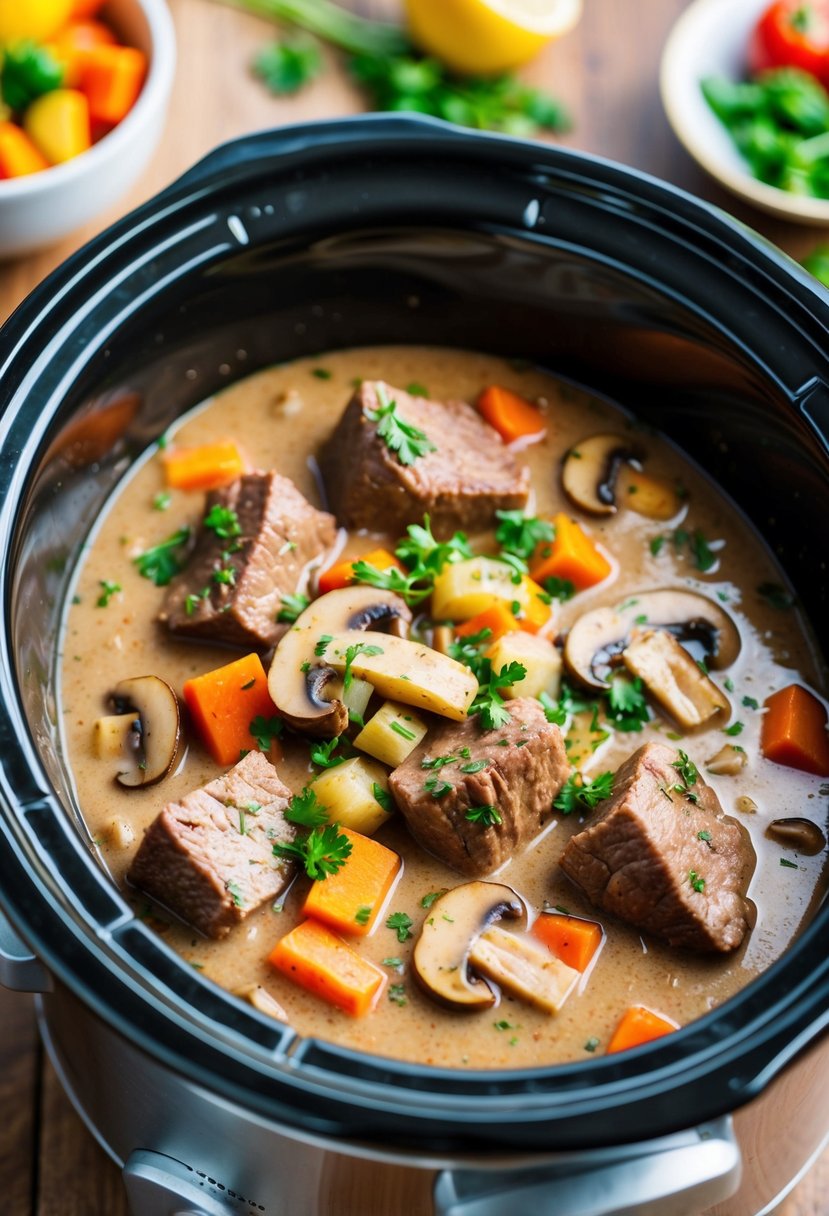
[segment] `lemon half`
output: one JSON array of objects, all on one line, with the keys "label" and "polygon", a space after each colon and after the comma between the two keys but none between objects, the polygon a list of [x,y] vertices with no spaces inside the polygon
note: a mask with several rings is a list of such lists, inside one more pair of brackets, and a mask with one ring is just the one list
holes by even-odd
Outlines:
[{"label": "lemon half", "polygon": [[535,56],[546,43],[570,30],[578,22],[582,9],[582,0],[406,0],[409,29],[414,42],[425,52],[438,58],[451,69],[464,75],[493,75],[517,68]]}]

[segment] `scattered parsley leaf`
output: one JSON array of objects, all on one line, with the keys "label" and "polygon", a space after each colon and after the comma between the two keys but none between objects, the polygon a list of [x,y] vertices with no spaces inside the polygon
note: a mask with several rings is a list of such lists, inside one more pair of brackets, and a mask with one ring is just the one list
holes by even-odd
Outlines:
[{"label": "scattered parsley leaf", "polygon": [[364,905],[359,907],[355,915],[355,922],[360,925],[363,926],[367,925],[371,916],[373,910],[371,906]]},{"label": "scattered parsley leaf", "polygon": [[336,873],[345,863],[352,850],[352,844],[345,835],[339,832],[337,824],[318,825],[304,840],[285,845],[273,844],[273,851],[276,856],[296,859],[303,865],[306,873],[312,879],[324,879],[330,874]]},{"label": "scattered parsley leaf", "polygon": [[310,604],[310,600],[308,596],[304,594],[290,594],[282,597],[281,602],[281,607],[276,618],[277,622],[294,623],[298,617]]},{"label": "scattered parsley leaf", "polygon": [[599,1038],[592,1036],[584,1043],[584,1050],[591,1053],[595,1052],[596,1048],[599,1046],[600,1042]]},{"label": "scattered parsley leaf", "polygon": [[388,991],[388,999],[399,1006],[403,1006],[407,1004],[407,999],[404,985],[401,983],[390,985]]},{"label": "scattered parsley leaf", "polygon": [[118,583],[103,579],[98,581],[102,590],[96,601],[96,607],[107,607],[113,595],[121,592],[123,587]]},{"label": "scattered parsley leaf", "polygon": [[190,527],[184,526],[163,541],[135,557],[133,563],[141,576],[150,579],[157,586],[166,586],[181,569],[179,550],[186,544],[190,537]]},{"label": "scattered parsley leaf", "polygon": [[443,890],[428,893],[421,898],[420,905],[423,909],[429,909],[437,899],[446,893],[446,889],[441,889]]},{"label": "scattered parsley leaf", "polygon": [[453,787],[451,783],[445,781],[437,777],[431,777],[424,784],[424,789],[431,794],[432,798],[437,800],[452,791]]},{"label": "scattered parsley leaf", "polygon": [[780,857],[780,866],[787,868],[799,869],[797,863],[793,862],[786,858]]},{"label": "scattered parsley leaf", "polygon": [[403,943],[412,936],[411,929],[413,922],[412,918],[403,912],[395,912],[388,917],[385,923],[387,928],[395,932],[399,942]]},{"label": "scattered parsley leaf", "polygon": [[214,504],[203,520],[204,527],[213,531],[218,538],[227,539],[238,536],[242,533],[237,513],[234,509],[225,507],[218,504]]},{"label": "scattered parsley leaf", "polygon": [[449,656],[462,663],[470,668],[479,680],[482,666],[486,661],[480,648],[492,638],[492,630],[486,627],[476,633],[455,641],[449,645]]},{"label": "scattered parsley leaf", "polygon": [[328,809],[320,803],[314,790],[309,787],[304,787],[301,793],[292,797],[284,813],[286,819],[290,822],[310,828],[314,828],[326,824],[328,820]]},{"label": "scattered parsley leaf", "polygon": [[381,570],[361,559],[352,564],[353,581],[393,592],[399,595],[411,606],[417,605],[432,594],[432,584],[427,586],[419,585],[420,579],[413,574],[406,574],[394,566]]},{"label": "scattered parsley leaf", "polygon": [[601,774],[592,781],[586,782],[581,773],[572,773],[553,802],[553,807],[568,815],[580,807],[592,809],[600,802],[610,797],[613,792],[614,773],[608,771]]},{"label": "scattered parsley leaf", "polygon": [[408,466],[414,464],[417,459],[437,449],[423,431],[403,419],[398,412],[396,401],[390,400],[384,388],[380,386],[377,391],[378,409],[365,411],[366,417],[377,424],[377,434],[385,443],[388,449],[396,455],[401,464]]},{"label": "scattered parsley leaf", "polygon": [[317,657],[323,657],[329,643],[333,640],[333,636],[327,634],[320,637],[315,646],[314,652]]},{"label": "scattered parsley leaf", "polygon": [[723,729],[723,732],[728,736],[735,737],[742,733],[745,725],[739,720],[733,723],[729,726]]},{"label": "scattered parsley leaf", "polygon": [[483,659],[478,673],[479,690],[469,710],[469,715],[478,715],[482,729],[489,730],[496,729],[510,720],[510,714],[506,708],[500,690],[514,686],[526,677],[527,671],[523,665],[514,661],[501,667],[497,673],[493,672],[491,660]]},{"label": "scattered parsley leaf", "polygon": [[491,804],[487,804],[474,807],[470,807],[464,816],[468,821],[480,824],[486,827],[502,823],[502,817],[497,807]]},{"label": "scattered parsley leaf", "polygon": [[651,539],[649,545],[650,553],[655,557],[659,555],[665,543],[665,536],[660,535]]},{"label": "scattered parsley leaf", "polygon": [[406,538],[400,541],[395,550],[395,554],[409,569],[414,581],[424,581],[433,582],[435,575],[439,574],[446,565],[473,557],[467,536],[463,532],[457,531],[446,541],[438,541],[434,536],[431,529],[430,517],[426,514],[422,525],[408,525]]},{"label": "scattered parsley leaf", "polygon": [[778,610],[787,610],[792,608],[795,602],[794,597],[781,585],[770,582],[764,582],[757,587],[757,593],[772,607]]},{"label": "scattered parsley leaf", "polygon": [[318,741],[311,744],[310,759],[313,764],[324,769],[329,769],[337,766],[345,762],[346,757],[332,755],[339,746],[341,741],[339,735],[326,742]]},{"label": "scattered parsley leaf", "polygon": [[389,791],[382,788],[377,782],[372,783],[372,794],[377,802],[386,813],[393,813],[394,809],[394,804],[392,796]]},{"label": "scattered parsley leaf", "polygon": [[276,95],[293,95],[320,74],[322,68],[322,59],[317,42],[304,33],[292,32],[260,51],[253,60],[253,72],[266,86],[270,92]]},{"label": "scattered parsley leaf", "polygon": [[753,710],[759,710],[759,702],[755,699],[749,696],[744,696],[742,699],[742,705]]},{"label": "scattered parsley leaf", "polygon": [[670,765],[678,772],[683,784],[683,789],[686,790],[695,784],[698,779],[698,770],[695,764],[683,750],[678,749],[677,754],[678,759]]},{"label": "scattered parsley leaf", "polygon": [[333,374],[329,369],[319,366],[312,368],[310,373],[316,378],[322,380],[328,380],[332,379]]},{"label": "scattered parsley leaf", "polygon": [[555,528],[550,521],[526,515],[521,510],[499,511],[495,513],[499,522],[496,528],[495,538],[503,553],[514,555],[526,563],[533,555],[539,544],[553,542],[555,535]]},{"label": "scattered parsley leaf", "polygon": [[360,642],[348,647],[345,653],[345,665],[343,675],[343,691],[348,691],[353,681],[352,666],[355,658],[361,655],[369,657],[383,654],[383,648],[379,646]]},{"label": "scattered parsley leaf", "polygon": [[543,580],[543,584],[544,589],[551,599],[563,602],[567,601],[574,597],[576,592],[575,585],[569,580],[552,576]]},{"label": "scattered parsley leaf", "polygon": [[699,875],[695,870],[690,870],[688,874],[688,880],[693,890],[699,893],[703,893],[706,885],[706,880]]},{"label": "scattered parsley leaf", "polygon": [[615,675],[610,683],[607,694],[607,699],[609,708],[608,717],[616,729],[625,732],[640,731],[650,717],[641,679],[637,676],[633,680],[621,675]]},{"label": "scattered parsley leaf", "polygon": [[225,887],[231,897],[233,904],[238,908],[244,907],[244,899],[239,885],[232,881],[227,881]]},{"label": "scattered parsley leaf", "polygon": [[382,965],[394,970],[402,970],[403,966],[403,960],[398,957],[389,957],[382,960]]},{"label": "scattered parsley leaf", "polygon": [[256,741],[258,748],[262,751],[267,751],[270,747],[273,740],[280,737],[284,729],[284,721],[276,716],[266,718],[262,715],[258,715],[249,723],[249,731]]},{"label": "scattered parsley leaf", "polygon": [[155,495],[152,502],[153,509],[157,511],[166,511],[172,503],[172,496],[170,492],[166,491],[162,491]]},{"label": "scattered parsley leaf", "polygon": [[406,386],[406,391],[409,395],[417,397],[428,398],[429,396],[429,390],[424,386],[416,382],[412,382]]}]

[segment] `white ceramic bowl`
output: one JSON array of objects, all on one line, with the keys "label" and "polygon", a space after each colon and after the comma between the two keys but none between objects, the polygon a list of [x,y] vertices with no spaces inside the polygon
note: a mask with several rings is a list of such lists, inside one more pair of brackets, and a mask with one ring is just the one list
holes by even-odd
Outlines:
[{"label": "white ceramic bowl", "polygon": [[760,15],[768,6],[769,0],[696,0],[685,11],[673,28],[663,51],[660,78],[662,101],[674,131],[687,150],[702,167],[730,191],[763,210],[790,221],[829,225],[829,201],[795,195],[759,181],[753,176],[732,142],[730,135],[710,108],[701,91],[700,82],[707,76],[724,76],[736,81],[745,75],[747,46],[750,34]]},{"label": "white ceramic bowl", "polygon": [[162,131],[175,69],[175,35],[166,0],[109,0],[103,11],[125,42],[144,50],[149,59],[149,70],[141,94],[125,119],[89,150],[67,162],[32,175],[0,181],[0,258],[29,253],[59,240],[113,204],[137,178],[155,148]]}]

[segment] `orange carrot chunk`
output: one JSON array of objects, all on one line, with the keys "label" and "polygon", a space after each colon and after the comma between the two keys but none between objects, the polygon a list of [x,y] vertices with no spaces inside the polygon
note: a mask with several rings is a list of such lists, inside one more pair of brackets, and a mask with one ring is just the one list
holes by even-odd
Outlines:
[{"label": "orange carrot chunk", "polygon": [[564,513],[559,513],[554,516],[555,537],[552,542],[542,543],[537,550],[530,571],[535,582],[543,585],[545,579],[553,577],[570,581],[578,591],[584,590],[606,579],[611,572],[611,565],[577,523]]},{"label": "orange carrot chunk", "polygon": [[319,575],[318,582],[318,587],[320,594],[345,587],[355,581],[353,566],[356,561],[364,561],[379,570],[384,570],[393,567],[403,570],[403,566],[392,553],[383,549],[377,549],[358,557],[351,557],[340,561]]},{"label": "orange carrot chunk", "polygon": [[303,915],[317,918],[343,934],[363,936],[370,932],[401,869],[401,860],[398,854],[369,837],[345,828],[340,828],[341,833],[347,837],[353,848],[343,866],[335,873],[313,882],[302,910]]},{"label": "orange carrot chunk", "polygon": [[820,776],[829,776],[829,735],[827,731],[827,710],[819,699],[800,685],[793,684],[776,691],[763,702],[767,712],[762,716],[761,749],[764,756],[774,762]]},{"label": "orange carrot chunk", "polygon": [[52,52],[64,69],[63,87],[75,88],[80,84],[83,67],[92,51],[101,46],[114,45],[116,41],[115,36],[111,29],[102,22],[91,20],[80,20],[71,22],[60,31],[49,45],[48,49]]},{"label": "orange carrot chunk", "polygon": [[596,922],[564,914],[544,913],[538,917],[533,926],[532,932],[559,960],[581,972],[585,971],[602,942],[603,934],[602,927]]},{"label": "orange carrot chunk", "polygon": [[528,401],[510,390],[494,385],[484,389],[477,402],[478,409],[487,421],[499,434],[505,443],[510,443],[520,438],[531,437],[541,440],[546,432],[546,421],[539,409]]},{"label": "orange carrot chunk", "polygon": [[2,121],[0,125],[0,180],[25,176],[49,168],[49,161],[44,157],[35,144],[21,128],[9,121]]},{"label": "orange carrot chunk", "polygon": [[679,1027],[676,1023],[644,1007],[634,1006],[627,1010],[617,1026],[607,1048],[607,1054],[629,1049],[646,1043],[668,1034]]},{"label": "orange carrot chunk", "polygon": [[183,695],[192,719],[205,745],[216,763],[226,766],[236,763],[243,752],[253,749],[257,745],[250,729],[254,719],[261,716],[268,720],[278,715],[268,692],[266,675],[258,654],[252,653],[226,665],[185,681]]},{"label": "orange carrot chunk", "polygon": [[246,469],[246,463],[236,443],[230,440],[226,440],[191,448],[174,449],[164,453],[163,460],[167,485],[171,488],[186,490],[208,490],[227,484],[243,474]]},{"label": "orange carrot chunk", "polygon": [[520,630],[520,623],[506,605],[501,602],[497,602],[488,608],[455,628],[456,637],[461,638],[475,635],[488,628],[491,632],[486,641],[494,642],[509,632]]},{"label": "orange carrot chunk", "polygon": [[91,122],[107,126],[114,126],[124,118],[133,106],[141,90],[147,67],[146,55],[139,49],[132,47],[103,45],[94,48],[85,56],[81,71],[80,88],[88,99]]},{"label": "orange carrot chunk", "polygon": [[385,985],[386,977],[379,968],[359,955],[342,939],[320,922],[310,919],[301,923],[279,941],[268,957],[268,963],[297,984],[355,1017],[362,1016],[371,1010]]}]

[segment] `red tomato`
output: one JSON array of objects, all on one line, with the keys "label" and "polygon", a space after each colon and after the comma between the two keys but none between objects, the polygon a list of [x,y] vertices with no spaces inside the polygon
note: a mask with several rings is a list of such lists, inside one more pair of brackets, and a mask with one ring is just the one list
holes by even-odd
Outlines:
[{"label": "red tomato", "polygon": [[749,72],[753,75],[770,68],[792,66],[809,72],[829,85],[829,0],[776,0],[765,11],[755,27],[748,49]]}]

